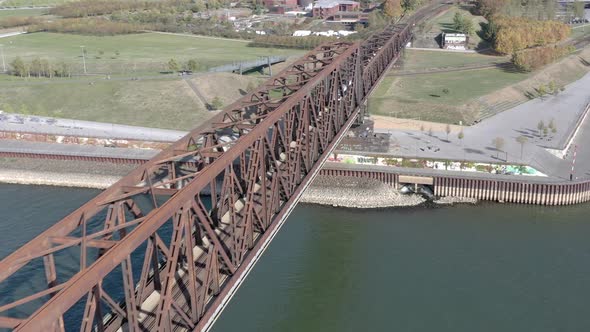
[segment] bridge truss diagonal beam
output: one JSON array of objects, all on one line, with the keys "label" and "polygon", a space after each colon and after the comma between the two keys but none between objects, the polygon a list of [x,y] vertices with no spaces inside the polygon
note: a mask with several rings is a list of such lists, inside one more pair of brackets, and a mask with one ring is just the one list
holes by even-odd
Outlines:
[{"label": "bridge truss diagonal beam", "polygon": [[[209,327],[280,227],[333,148],[359,115],[359,110],[391,64],[397,60],[405,44],[411,39],[411,22],[404,24],[392,25],[362,42],[337,42],[321,45],[196,129],[151,160],[23,246],[0,262],[0,286],[27,275],[35,267],[45,271],[43,278],[47,287],[13,299],[0,299],[0,327],[13,328],[18,331],[62,330],[73,321],[83,330],[115,331],[124,326],[132,331],[147,330],[170,331],[178,328],[201,331]],[[34,308],[24,316],[10,317],[14,310],[24,305]],[[70,309],[83,303],[83,313],[72,319]],[[78,267],[63,272],[64,264]],[[119,285],[115,292],[107,285]]]}]

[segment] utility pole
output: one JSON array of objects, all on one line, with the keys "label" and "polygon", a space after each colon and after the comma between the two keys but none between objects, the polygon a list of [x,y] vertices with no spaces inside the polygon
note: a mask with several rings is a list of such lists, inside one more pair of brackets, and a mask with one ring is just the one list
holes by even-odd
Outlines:
[{"label": "utility pole", "polygon": [[87,70],[85,58],[86,51],[85,50],[85,46],[80,46],[82,49],[83,62],[83,66],[84,74],[87,74]]},{"label": "utility pole", "polygon": [[3,71],[5,74],[7,71],[5,59],[3,48],[4,45],[0,44],[0,55],[2,59]]}]

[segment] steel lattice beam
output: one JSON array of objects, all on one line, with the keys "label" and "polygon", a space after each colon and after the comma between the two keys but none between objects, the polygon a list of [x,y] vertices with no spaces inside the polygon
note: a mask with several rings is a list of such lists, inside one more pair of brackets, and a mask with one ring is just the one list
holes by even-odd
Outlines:
[{"label": "steel lattice beam", "polygon": [[[363,42],[336,42],[318,47],[250,93],[143,165],[0,262],[0,285],[5,284],[26,265],[43,262],[47,289],[15,300],[0,306],[0,327],[14,328],[18,331],[63,330],[65,313],[82,299],[86,302],[84,312],[80,320],[80,330],[114,331],[125,325],[130,331],[143,330],[170,331],[178,327],[200,331],[208,328],[280,227],[330,152],[359,114],[359,110],[390,65],[397,60],[404,45],[411,37],[411,24],[390,26]],[[64,251],[79,259],[78,271],[65,279],[60,280],[56,262]],[[116,271],[124,294],[122,299],[112,297],[102,283]],[[5,313],[33,301],[41,301],[37,309],[25,318],[8,317]],[[133,257],[140,257],[143,265],[134,267]],[[171,232],[164,237],[161,231],[166,228]]]}]

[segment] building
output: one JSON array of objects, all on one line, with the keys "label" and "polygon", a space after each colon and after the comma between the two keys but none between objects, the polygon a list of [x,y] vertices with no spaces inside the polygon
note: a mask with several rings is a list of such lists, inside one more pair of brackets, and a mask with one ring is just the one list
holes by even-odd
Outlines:
[{"label": "building", "polygon": [[442,38],[442,46],[444,49],[461,50],[466,50],[468,47],[468,39],[467,35],[463,34],[450,34],[443,33]]},{"label": "building", "polygon": [[283,7],[291,9],[293,8],[297,8],[298,4],[298,0],[263,0],[263,4],[267,9],[271,9],[273,7]]},{"label": "building", "polygon": [[314,5],[312,11],[312,16],[318,18],[327,19],[334,16],[339,13],[346,12],[358,12],[360,7],[359,2],[347,0],[318,0]]}]

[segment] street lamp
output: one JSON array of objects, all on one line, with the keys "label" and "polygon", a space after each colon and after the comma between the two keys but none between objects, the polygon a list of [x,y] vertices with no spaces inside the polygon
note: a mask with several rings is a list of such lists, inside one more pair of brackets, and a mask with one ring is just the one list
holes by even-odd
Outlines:
[{"label": "street lamp", "polygon": [[85,57],[86,52],[85,50],[85,46],[80,46],[82,49],[83,62],[83,66],[84,74],[87,74],[87,71]]},{"label": "street lamp", "polygon": [[5,74],[7,71],[5,59],[3,48],[4,45],[2,44],[0,44],[0,55],[2,59],[3,71]]}]

